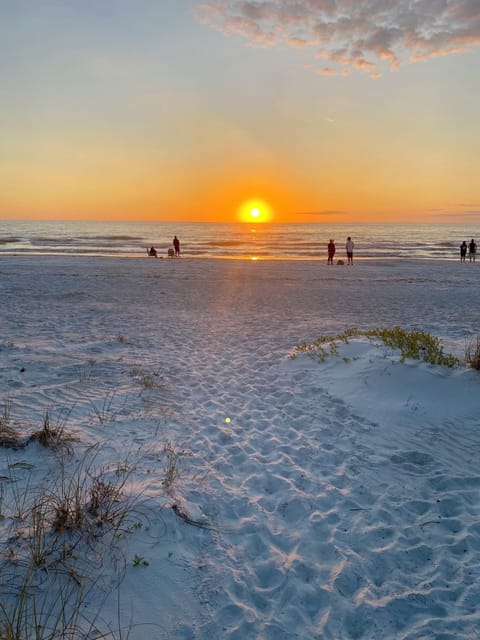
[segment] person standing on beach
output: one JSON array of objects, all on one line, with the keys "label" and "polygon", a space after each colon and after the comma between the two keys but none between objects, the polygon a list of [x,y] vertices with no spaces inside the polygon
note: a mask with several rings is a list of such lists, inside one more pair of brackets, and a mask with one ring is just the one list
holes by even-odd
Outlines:
[{"label": "person standing on beach", "polygon": [[347,265],[353,265],[353,254],[354,244],[350,236],[347,239],[346,245],[347,259]]},{"label": "person standing on beach", "polygon": [[173,244],[175,253],[175,257],[179,258],[180,256],[180,242],[176,235],[175,236],[173,240]]},{"label": "person standing on beach", "polygon": [[473,238],[471,241],[469,244],[469,261],[472,262],[472,261],[475,262],[476,252],[477,245],[476,244]]},{"label": "person standing on beach", "polygon": [[460,246],[460,260],[461,262],[465,262],[465,259],[467,251],[467,245],[465,241],[463,241],[463,242]]},{"label": "person standing on beach", "polygon": [[335,254],[336,249],[333,238],[332,240],[331,238],[328,244],[328,257],[327,264],[333,264],[333,258]]}]

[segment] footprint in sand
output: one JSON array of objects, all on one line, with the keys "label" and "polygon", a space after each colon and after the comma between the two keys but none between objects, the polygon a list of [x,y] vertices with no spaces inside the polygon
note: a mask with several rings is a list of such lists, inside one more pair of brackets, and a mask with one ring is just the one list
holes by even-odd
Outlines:
[{"label": "footprint in sand", "polygon": [[426,453],[415,451],[407,451],[399,454],[395,454],[390,457],[391,462],[397,465],[401,465],[404,469],[404,470],[413,474],[417,474],[422,475],[430,472],[435,462],[434,457]]}]

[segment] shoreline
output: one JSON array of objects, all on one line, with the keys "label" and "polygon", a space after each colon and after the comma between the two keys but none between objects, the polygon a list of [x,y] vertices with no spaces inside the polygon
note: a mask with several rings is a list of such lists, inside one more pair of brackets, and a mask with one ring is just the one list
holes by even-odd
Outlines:
[{"label": "shoreline", "polygon": [[432,261],[439,259],[456,261],[462,240],[480,235],[478,228],[439,225],[425,226],[412,224],[402,225],[336,225],[320,226],[313,224],[281,224],[253,227],[243,224],[231,228],[227,225],[198,224],[193,226],[187,223],[170,224],[154,223],[149,225],[129,223],[44,223],[40,222],[29,224],[1,224],[0,255],[80,255],[100,257],[141,258],[151,246],[155,247],[160,258],[166,259],[174,234],[180,239],[182,256],[189,259],[244,260],[272,261],[285,260],[292,262],[302,260],[321,262],[327,259],[327,246],[329,238],[336,238],[336,259],[346,259],[345,238],[352,235],[355,243],[354,262],[418,259]]},{"label": "shoreline", "polygon": [[[154,258],[143,255],[121,254],[81,253],[64,253],[30,252],[16,253],[0,252],[0,259],[17,258],[32,258],[87,259],[143,260],[147,259],[151,262],[159,261],[175,262],[182,261],[216,261],[261,262],[288,262],[323,263],[327,264],[327,257],[314,257],[260,256],[255,255],[247,256],[195,256],[186,254],[178,258],[170,258],[166,256],[161,256]],[[459,257],[445,258],[423,257],[381,256],[354,256],[354,263],[375,263],[379,264],[386,263],[448,263],[461,262]],[[328,266],[347,266],[347,256],[335,258],[334,264]],[[336,260],[344,260],[345,265],[337,265]],[[468,256],[464,263],[476,264],[476,262],[469,263]],[[480,265],[480,256],[478,262]]]}]

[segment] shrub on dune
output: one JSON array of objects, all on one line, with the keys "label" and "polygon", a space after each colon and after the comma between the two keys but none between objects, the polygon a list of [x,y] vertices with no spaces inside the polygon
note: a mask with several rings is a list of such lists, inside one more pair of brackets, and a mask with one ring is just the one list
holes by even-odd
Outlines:
[{"label": "shrub on dune", "polygon": [[[336,346],[338,342],[348,343],[349,339],[353,337],[365,337],[371,340],[380,339],[384,345],[393,348],[400,349],[402,363],[408,358],[420,360],[433,364],[452,367],[459,363],[458,357],[445,353],[439,339],[424,331],[407,331],[398,326],[391,328],[377,328],[366,331],[361,331],[355,328],[350,328],[335,336],[321,336],[311,343],[303,343],[295,347],[291,357],[294,358],[303,352],[311,357],[323,362],[328,355],[337,355],[338,351]],[[478,345],[479,369],[480,367],[480,341]]]}]

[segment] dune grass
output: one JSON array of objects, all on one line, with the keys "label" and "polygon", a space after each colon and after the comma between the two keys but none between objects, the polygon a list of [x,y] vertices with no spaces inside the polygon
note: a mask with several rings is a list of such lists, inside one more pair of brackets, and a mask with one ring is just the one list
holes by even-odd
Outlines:
[{"label": "dune grass", "polygon": [[466,344],[465,351],[465,361],[468,366],[480,372],[480,336],[478,336]]},{"label": "dune grass", "polygon": [[452,367],[459,364],[459,359],[451,354],[445,353],[439,339],[424,331],[408,331],[398,326],[391,328],[377,328],[370,330],[362,331],[352,327],[337,335],[321,336],[311,343],[301,343],[295,347],[291,357],[294,358],[303,353],[319,361],[324,361],[327,355],[338,355],[337,343],[342,342],[347,343],[351,337],[365,337],[371,340],[379,339],[386,346],[400,350],[401,362],[410,359],[422,360],[431,364]]},{"label": "dune grass", "polygon": [[38,430],[34,431],[29,438],[29,442],[37,442],[44,447],[59,451],[61,449],[70,454],[73,452],[72,448],[70,443],[75,439],[71,435],[67,433],[65,426],[65,420],[60,420],[55,424],[53,425],[48,411],[46,411],[44,415],[42,427]]},{"label": "dune grass", "polygon": [[118,552],[121,541],[136,528],[137,523],[146,517],[142,510],[141,496],[129,495],[125,487],[133,466],[119,463],[110,470],[96,467],[99,446],[88,447],[75,464],[63,446],[54,448],[57,469],[35,484],[32,468],[14,463],[8,465],[9,478],[5,478],[10,488],[7,500],[2,486],[1,499],[3,551],[0,561],[0,640],[51,640],[63,638],[70,640],[110,638],[118,640],[126,636],[124,631],[114,631],[100,624],[101,607],[94,604],[92,615],[92,601],[98,603],[98,595],[91,597],[98,579],[109,563],[115,568],[122,559]]}]

